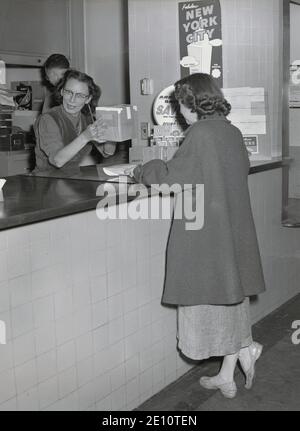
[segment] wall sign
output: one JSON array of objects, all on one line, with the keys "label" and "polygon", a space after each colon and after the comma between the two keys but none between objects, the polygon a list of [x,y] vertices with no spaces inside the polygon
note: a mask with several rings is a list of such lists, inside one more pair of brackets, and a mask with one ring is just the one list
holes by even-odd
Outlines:
[{"label": "wall sign", "polygon": [[221,9],[219,0],[202,0],[198,1],[191,1],[179,3],[179,21],[181,77],[200,72],[209,74],[213,76],[221,89],[223,85],[222,44],[221,15]]},{"label": "wall sign", "polygon": [[258,136],[256,135],[251,136],[249,135],[244,135],[243,138],[247,149],[251,154],[257,154],[259,153],[258,142]]}]

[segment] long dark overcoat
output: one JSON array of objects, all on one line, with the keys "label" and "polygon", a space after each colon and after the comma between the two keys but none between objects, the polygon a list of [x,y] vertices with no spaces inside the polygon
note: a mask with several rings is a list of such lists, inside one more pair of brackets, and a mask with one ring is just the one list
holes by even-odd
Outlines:
[{"label": "long dark overcoat", "polygon": [[257,240],[250,202],[248,184],[249,163],[247,151],[240,131],[229,122],[223,115],[214,114],[198,121],[187,130],[185,139],[172,160],[166,163],[160,160],[153,160],[134,170],[135,179],[145,184],[182,184],[204,184],[204,224],[201,230],[186,230],[187,219],[174,219],[171,226],[167,250],[165,283],[162,302],[167,304],[188,305],[211,304],[216,305],[235,304],[243,301],[245,297],[259,294],[265,290],[264,280]]}]

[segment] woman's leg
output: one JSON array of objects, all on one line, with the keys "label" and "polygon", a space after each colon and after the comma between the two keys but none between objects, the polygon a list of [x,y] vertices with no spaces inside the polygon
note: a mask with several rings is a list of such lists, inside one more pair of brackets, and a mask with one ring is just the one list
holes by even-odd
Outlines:
[{"label": "woman's leg", "polygon": [[225,382],[233,382],[234,380],[234,372],[238,358],[239,353],[237,351],[237,353],[229,355],[224,356],[222,366],[218,375],[219,375],[221,379]]},{"label": "woman's leg", "polygon": [[223,362],[219,373],[212,377],[203,376],[200,380],[200,385],[207,389],[219,389],[224,396],[228,398],[234,398],[236,394],[237,390],[236,385],[234,381],[234,372],[236,365],[239,353],[228,355],[224,356]]}]

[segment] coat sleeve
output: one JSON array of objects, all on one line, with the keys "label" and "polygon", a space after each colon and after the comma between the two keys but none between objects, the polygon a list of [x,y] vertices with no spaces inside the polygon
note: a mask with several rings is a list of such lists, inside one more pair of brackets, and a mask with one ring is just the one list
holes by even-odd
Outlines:
[{"label": "coat sleeve", "polygon": [[58,125],[55,121],[49,114],[46,113],[40,116],[36,129],[37,140],[37,144],[47,157],[49,162],[55,166],[53,159],[57,152],[63,148],[64,146],[62,139],[62,135]]},{"label": "coat sleeve", "polygon": [[194,187],[198,184],[202,184],[203,178],[201,165],[202,163],[202,156],[204,152],[199,134],[195,128],[191,128],[180,147],[170,161],[164,162],[161,160],[153,160],[143,165],[137,166],[133,172],[135,180],[146,185],[157,185],[166,184],[168,185],[179,184],[183,187],[185,185],[191,185]]}]

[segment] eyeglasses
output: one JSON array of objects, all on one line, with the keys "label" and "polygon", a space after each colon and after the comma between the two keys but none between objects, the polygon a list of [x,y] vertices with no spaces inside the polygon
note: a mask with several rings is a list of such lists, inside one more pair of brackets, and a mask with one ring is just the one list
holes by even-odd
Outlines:
[{"label": "eyeglasses", "polygon": [[76,101],[77,100],[82,101],[86,100],[89,96],[82,93],[75,93],[72,91],[64,88],[63,90],[63,94],[70,99],[74,97]]}]

